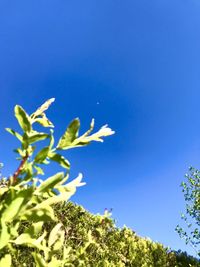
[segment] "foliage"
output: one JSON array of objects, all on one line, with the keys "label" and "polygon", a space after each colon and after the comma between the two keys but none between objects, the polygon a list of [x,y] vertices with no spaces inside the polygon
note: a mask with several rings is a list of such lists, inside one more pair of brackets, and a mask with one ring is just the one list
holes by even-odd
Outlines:
[{"label": "foliage", "polygon": [[[68,182],[70,165],[69,161],[63,156],[62,151],[87,145],[94,141],[103,141],[102,137],[108,136],[114,133],[106,124],[99,131],[93,134],[94,120],[92,120],[89,130],[79,136],[80,122],[78,118],[73,120],[55,146],[53,124],[47,117],[45,113],[55,99],[50,99],[30,115],[20,106],[15,106],[15,115],[21,129],[21,133],[7,127],[7,131],[16,137],[22,145],[14,151],[18,154],[19,166],[11,177],[0,179],[0,267],[18,267],[22,266],[29,267],[59,267],[72,266],[83,267],[87,266],[96,267],[165,267],[184,267],[188,266],[195,267],[200,266],[197,260],[184,254],[170,251],[162,245],[147,239],[138,237],[132,230],[126,227],[117,228],[108,211],[103,215],[93,215],[86,211],[80,206],[67,202],[76,191],[77,187],[84,185],[81,174],[73,180]],[[64,172],[59,172],[46,179],[41,179],[41,175],[44,175],[44,166],[52,162],[56,162],[63,168]],[[39,127],[35,124],[40,124],[44,131],[38,131]],[[39,141],[44,141],[44,146],[38,145]],[[51,129],[46,133],[45,128]]]},{"label": "foliage", "polygon": [[[116,227],[110,213],[106,210],[104,215],[94,215],[88,212],[82,207],[69,202],[63,202],[53,206],[58,221],[63,225],[63,229],[65,233],[64,244],[68,254],[67,255],[68,261],[63,265],[73,267],[73,266],[110,267],[163,267],[196,267],[200,266],[199,262],[185,253],[171,251],[160,244],[153,242],[149,239],[138,237],[131,229],[124,227],[121,229]],[[24,266],[34,266],[32,252],[31,248],[24,248],[24,246],[18,245],[17,248],[18,253],[15,257],[13,263],[13,267]],[[46,222],[44,225],[44,231],[50,233],[55,227],[56,223],[52,222]],[[20,227],[20,231],[23,231],[30,226],[27,223],[23,222]],[[57,253],[57,257],[62,257],[62,250],[60,249]]]},{"label": "foliage", "polygon": [[184,194],[184,196],[186,204],[186,213],[181,215],[181,217],[185,224],[187,228],[187,230],[183,230],[185,229],[179,225],[177,225],[176,230],[180,236],[182,238],[185,240],[186,244],[189,244],[194,248],[198,255],[200,255],[200,201],[200,171],[192,167],[189,170],[189,174],[186,174],[185,176],[187,180],[181,184],[182,190]]},{"label": "foliage", "polygon": [[200,261],[193,257],[188,255],[186,252],[181,252],[180,250],[175,252],[174,252],[176,256],[176,260],[178,264],[178,266],[184,267],[193,266],[200,266]]},{"label": "foliage", "polygon": [[[14,266],[16,257],[19,253],[18,247],[31,248],[31,252],[34,262],[33,266],[43,267],[62,266],[67,266],[69,249],[64,246],[65,238],[65,233],[63,225],[56,216],[52,206],[64,201],[66,202],[75,192],[77,187],[84,185],[81,174],[75,179],[68,183],[70,163],[59,151],[87,145],[92,141],[98,141],[103,142],[102,137],[110,135],[114,133],[107,125],[102,127],[97,133],[91,134],[94,127],[94,121],[93,119],[88,131],[79,137],[80,120],[76,119],[71,122],[56,146],[54,145],[53,124],[47,117],[45,112],[55,99],[50,99],[29,116],[21,106],[15,106],[15,116],[23,133],[19,133],[7,127],[7,131],[16,137],[22,145],[14,151],[18,154],[20,162],[19,166],[13,175],[7,179],[1,180],[0,194],[0,266]],[[57,173],[53,175],[45,180],[40,180],[40,175],[44,174],[43,166],[50,163],[52,161],[56,162],[66,171]],[[38,131],[33,127],[38,123],[44,128],[52,128],[48,133]],[[54,226],[48,233],[45,229],[43,224],[48,222],[52,222]],[[37,146],[37,142],[45,140],[49,142],[45,147]],[[23,262],[16,266],[23,266]],[[24,264],[29,267],[29,262]],[[26,227],[21,227],[25,223]]]}]

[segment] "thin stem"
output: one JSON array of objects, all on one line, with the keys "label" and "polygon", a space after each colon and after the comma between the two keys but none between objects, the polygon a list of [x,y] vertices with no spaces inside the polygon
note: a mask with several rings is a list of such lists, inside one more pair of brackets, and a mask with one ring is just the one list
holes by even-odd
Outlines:
[{"label": "thin stem", "polygon": [[12,177],[13,179],[12,184],[15,184],[17,180],[17,178],[22,170],[24,166],[24,165],[26,162],[28,158],[28,152],[26,155],[22,160],[23,161],[21,161],[19,166],[15,172]]}]

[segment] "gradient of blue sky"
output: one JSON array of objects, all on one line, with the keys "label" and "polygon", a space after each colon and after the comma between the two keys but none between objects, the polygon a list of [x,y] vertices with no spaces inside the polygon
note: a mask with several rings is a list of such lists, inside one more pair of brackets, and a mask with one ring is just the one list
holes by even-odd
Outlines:
[{"label": "gradient of blue sky", "polygon": [[[8,126],[17,126],[12,114],[15,103],[23,105],[30,112],[48,98],[55,97],[56,101],[48,114],[56,125],[56,136],[62,134],[68,122],[73,118],[79,116],[84,130],[94,116],[98,127],[107,123],[116,131],[116,135],[107,139],[104,144],[94,144],[88,147],[66,153],[72,164],[72,177],[79,171],[83,172],[87,186],[79,189],[74,199],[92,212],[103,212],[104,208],[113,208],[113,215],[119,226],[125,224],[131,227],[139,234],[159,241],[176,249],[181,248],[190,251],[178,237],[174,230],[176,224],[180,222],[179,215],[185,204],[179,186],[189,165],[200,167],[200,12],[200,3],[196,0],[137,0],[63,1],[24,1],[0,1],[0,118],[1,152],[0,161],[5,163],[4,174],[12,173],[16,166],[12,149],[17,144],[3,129]],[[48,173],[56,171],[54,166]]]}]

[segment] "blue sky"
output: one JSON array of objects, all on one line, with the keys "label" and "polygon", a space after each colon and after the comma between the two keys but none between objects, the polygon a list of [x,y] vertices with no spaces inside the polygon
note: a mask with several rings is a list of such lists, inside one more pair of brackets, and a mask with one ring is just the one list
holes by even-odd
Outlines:
[{"label": "blue sky", "polygon": [[[180,214],[184,206],[184,200],[179,186],[189,166],[200,167],[200,111],[199,107],[200,91],[200,3],[196,0],[139,0],[63,1],[20,1],[14,2],[0,1],[0,118],[1,152],[0,161],[5,163],[4,174],[9,175],[15,169],[16,164],[12,150],[17,144],[3,129],[8,126],[13,128],[17,126],[12,114],[14,105],[19,104],[31,112],[46,99],[55,97],[56,101],[47,114],[56,125],[56,136],[61,135],[69,121],[78,116],[82,122],[82,129],[86,130],[91,118],[95,118],[97,128],[107,123],[116,131],[115,136],[107,138],[103,144],[94,144],[84,148],[64,153],[72,163],[71,177],[76,175],[79,171],[83,172],[87,185],[79,189],[73,200],[95,213],[103,213],[104,208],[113,208],[113,216],[121,227],[124,223],[142,236],[146,236],[170,246],[175,249],[181,248],[192,253],[179,238],[173,229],[180,220]],[[57,170],[53,166],[49,173]]]}]

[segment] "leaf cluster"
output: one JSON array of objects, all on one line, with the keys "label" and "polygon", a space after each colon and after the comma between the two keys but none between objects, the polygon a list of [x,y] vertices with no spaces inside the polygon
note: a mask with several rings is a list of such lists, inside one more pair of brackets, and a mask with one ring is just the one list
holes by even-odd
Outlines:
[{"label": "leaf cluster", "polygon": [[185,175],[186,181],[182,182],[181,186],[185,201],[186,207],[186,212],[181,214],[181,218],[184,223],[184,225],[177,225],[176,230],[181,238],[185,240],[186,244],[190,244],[194,249],[197,253],[199,256],[200,254],[200,171],[192,167],[189,168],[189,173]]},{"label": "leaf cluster", "polygon": [[[110,216],[112,215],[107,212],[102,215],[94,215],[85,210],[84,208],[71,202],[63,202],[53,206],[58,221],[63,225],[63,229],[65,233],[64,245],[68,252],[68,260],[64,266],[77,267],[83,266],[94,267],[126,267],[195,267],[200,266],[200,263],[194,258],[185,253],[172,251],[160,244],[149,239],[137,236],[135,232],[126,227],[120,228],[116,227],[115,222]],[[18,246],[18,254],[14,262],[14,267],[21,266],[23,263],[30,267],[35,266],[30,247],[25,249],[23,246]],[[46,222],[43,227],[47,233],[51,233],[52,229],[55,229],[55,223],[51,222]],[[57,256],[62,258],[62,250],[59,250]],[[23,229],[29,226],[26,225],[21,225],[22,230]]]},{"label": "leaf cluster", "polygon": [[[110,135],[114,133],[111,129],[106,126],[102,127],[97,133],[91,134],[94,127],[94,119],[88,131],[79,137],[80,120],[76,119],[71,122],[55,146],[54,134],[53,129],[54,125],[47,117],[45,112],[54,101],[54,98],[48,100],[33,113],[30,115],[19,105],[14,106],[15,116],[21,129],[21,133],[9,128],[5,129],[19,140],[21,145],[14,151],[18,154],[19,166],[12,176],[6,179],[1,179],[0,190],[0,266],[14,266],[19,252],[19,247],[23,247],[23,250],[30,249],[30,254],[32,258],[32,265],[25,261],[18,266],[59,267],[66,266],[68,259],[69,249],[64,246],[65,240],[65,232],[63,224],[59,221],[55,214],[53,207],[58,203],[65,202],[76,192],[77,187],[84,185],[82,182],[82,174],[68,183],[70,165],[69,161],[58,151],[60,151],[79,146],[87,145],[92,141],[102,141],[102,137]],[[65,170],[45,179],[41,180],[40,175],[44,175],[44,171],[43,166],[53,161],[57,162]],[[49,231],[45,230],[44,224],[50,222],[54,227]],[[48,145],[38,147],[39,141],[48,141]],[[43,131],[36,130],[35,125],[39,123],[43,128]],[[48,132],[44,130],[50,128]],[[21,226],[26,225],[26,227]]]}]

